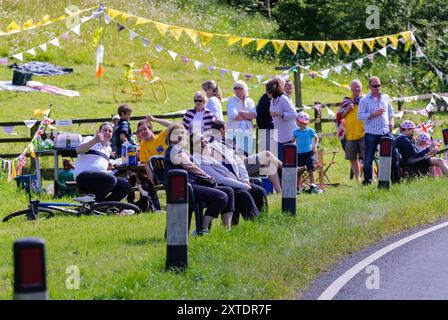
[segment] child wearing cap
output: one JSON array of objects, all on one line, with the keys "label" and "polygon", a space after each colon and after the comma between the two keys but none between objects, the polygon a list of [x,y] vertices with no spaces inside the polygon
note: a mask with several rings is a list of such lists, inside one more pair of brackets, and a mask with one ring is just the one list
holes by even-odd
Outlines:
[{"label": "child wearing cap", "polygon": [[[313,129],[308,127],[309,121],[309,117],[307,113],[303,112],[299,112],[297,115],[296,120],[298,128],[293,131],[293,136],[296,141],[297,149],[297,157],[298,161],[297,166],[306,166],[308,172],[310,177],[311,192],[318,193],[318,189],[314,184],[314,172],[315,154],[317,151],[317,145],[319,141],[319,138],[317,134]],[[300,192],[301,184],[301,179],[302,173],[299,172],[298,180],[299,190]]]},{"label": "child wearing cap", "polygon": [[[427,148],[431,145],[432,141],[432,140],[429,134],[423,131],[418,134],[417,142],[416,140],[416,145],[419,151],[421,151]],[[441,171],[440,167],[432,165],[430,166],[429,167],[429,172],[433,177],[437,177],[443,175],[442,171]]]}]

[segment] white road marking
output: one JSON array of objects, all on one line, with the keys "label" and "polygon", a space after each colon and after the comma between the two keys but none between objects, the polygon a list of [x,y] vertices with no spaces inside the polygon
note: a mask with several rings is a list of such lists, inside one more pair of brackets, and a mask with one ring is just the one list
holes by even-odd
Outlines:
[{"label": "white road marking", "polygon": [[342,275],[337,279],[321,294],[317,300],[332,300],[345,285],[361,271],[378,259],[386,254],[407,243],[432,232],[436,231],[440,229],[448,226],[448,222],[444,222],[416,233],[393,243],[384,248],[377,251],[360,262],[351,268]]}]

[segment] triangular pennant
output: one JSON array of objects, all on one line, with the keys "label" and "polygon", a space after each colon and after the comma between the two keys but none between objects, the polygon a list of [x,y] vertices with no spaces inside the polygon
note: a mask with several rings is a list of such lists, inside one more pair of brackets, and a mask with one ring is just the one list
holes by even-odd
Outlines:
[{"label": "triangular pennant", "polygon": [[6,29],[7,33],[16,32],[20,30],[20,25],[16,24],[18,23],[14,21],[12,21],[7,27]]},{"label": "triangular pennant", "polygon": [[409,50],[413,43],[412,41],[408,41],[405,43],[404,50],[405,52],[409,51]]},{"label": "triangular pennant", "polygon": [[242,38],[241,45],[243,47],[249,44],[254,41],[256,40],[253,38]]},{"label": "triangular pennant", "polygon": [[397,34],[395,35],[388,36],[388,38],[394,47],[397,48],[398,46],[398,36]]},{"label": "triangular pennant", "polygon": [[173,60],[175,60],[178,54],[172,51],[169,50],[167,51],[169,55],[170,55]]},{"label": "triangular pennant", "polygon": [[375,43],[375,39],[371,38],[367,39],[365,39],[364,42],[368,47],[370,50],[370,52],[372,52],[374,48]]},{"label": "triangular pennant", "polygon": [[242,39],[240,37],[230,36],[228,38],[228,43],[227,41],[228,46],[230,46],[236,43]]},{"label": "triangular pennant", "polygon": [[425,55],[419,46],[418,48],[417,46],[416,54],[416,58],[420,58],[425,57]]},{"label": "triangular pennant", "polygon": [[317,73],[313,71],[308,74],[313,80],[317,75]]},{"label": "triangular pennant", "polygon": [[222,77],[229,71],[225,69],[220,69],[220,74]]},{"label": "triangular pennant", "polygon": [[63,33],[60,37],[62,38],[60,39],[68,40],[68,32]]},{"label": "triangular pennant", "polygon": [[261,75],[256,75],[257,80],[260,84],[263,80],[263,76]]},{"label": "triangular pennant", "polygon": [[293,52],[291,53],[297,54],[297,51],[299,46],[299,42],[297,41],[286,41],[286,44],[288,48]]},{"label": "triangular pennant", "polygon": [[394,117],[396,117],[400,119],[403,118],[404,114],[404,111],[401,111],[397,113],[394,113]]},{"label": "triangular pennant", "polygon": [[387,48],[384,48],[380,50],[379,49],[379,53],[385,57],[387,56]]},{"label": "triangular pennant", "polygon": [[120,11],[108,8],[107,9],[107,13],[111,18],[115,18],[121,14],[121,12]]},{"label": "triangular pennant", "polygon": [[247,82],[249,82],[253,76],[252,74],[244,74],[246,81]]},{"label": "triangular pennant", "polygon": [[47,45],[45,44],[41,44],[43,45],[39,45],[39,47],[42,51],[46,52],[47,48]]},{"label": "triangular pennant", "polygon": [[353,40],[352,43],[358,50],[361,53],[363,53],[363,49],[364,41],[362,40]]},{"label": "triangular pennant", "polygon": [[24,122],[27,128],[29,128],[29,129],[33,127],[37,122],[37,120],[24,120]]},{"label": "triangular pennant", "polygon": [[127,14],[122,12],[121,15],[121,21],[123,25],[126,25],[127,19],[131,17],[131,15]]},{"label": "triangular pennant", "polygon": [[31,158],[35,159],[35,155],[34,148],[33,144],[30,144],[29,146],[29,150]]},{"label": "triangular pennant", "polygon": [[160,46],[156,44],[155,46],[155,50],[159,53],[163,51],[164,50],[163,47]]},{"label": "triangular pennant", "polygon": [[355,63],[359,66],[357,67],[362,68],[363,64],[363,59],[361,58],[362,59],[355,60]]},{"label": "triangular pennant", "polygon": [[92,19],[92,17],[82,17],[80,20],[81,24],[82,24]]},{"label": "triangular pennant", "polygon": [[50,16],[48,15],[46,15],[42,17],[38,23],[38,26],[50,24],[48,23],[52,23],[50,21]]},{"label": "triangular pennant", "polygon": [[200,32],[199,34],[200,40],[203,46],[205,46],[213,39],[213,35],[212,33]]},{"label": "triangular pennant", "polygon": [[103,71],[103,68],[101,64],[99,64],[97,69],[96,76],[98,79],[102,77],[103,73],[104,69]]},{"label": "triangular pennant", "polygon": [[374,62],[373,61],[375,57],[375,54],[370,54],[367,56],[370,61],[370,62]]},{"label": "triangular pennant", "polygon": [[197,71],[198,69],[199,71],[199,69],[203,64],[202,62],[194,60],[193,63]]},{"label": "triangular pennant", "polygon": [[436,69],[436,72],[439,77],[443,82],[444,80],[444,76],[443,72],[439,71],[441,70]]},{"label": "triangular pennant", "polygon": [[143,37],[141,38],[142,42],[142,44],[145,48],[149,43],[149,40]]},{"label": "triangular pennant", "polygon": [[26,52],[34,56],[36,56],[36,53],[34,48],[27,50]]},{"label": "triangular pennant", "polygon": [[166,33],[168,29],[169,25],[164,24],[160,23],[154,23],[155,26],[158,31],[161,35],[163,37]]},{"label": "triangular pennant", "polygon": [[234,71],[231,72],[231,73],[234,80],[234,81],[238,81],[240,74],[240,72]]},{"label": "triangular pennant", "polygon": [[328,47],[332,50],[334,54],[337,54],[338,52],[339,46],[339,42],[335,41],[328,41],[327,43]]},{"label": "triangular pennant", "polygon": [[278,40],[274,40],[272,41],[271,41],[277,54],[281,54],[280,53],[284,46],[286,42],[284,41]]},{"label": "triangular pennant", "polygon": [[112,19],[108,14],[104,13],[104,19],[106,24],[111,24],[109,23],[113,20]]},{"label": "triangular pennant", "polygon": [[385,47],[387,46],[388,37],[386,36],[382,36],[384,37],[377,37],[376,40],[379,45],[384,48]]},{"label": "triangular pennant", "polygon": [[196,30],[188,29],[184,29],[184,31],[188,36],[191,40],[192,42],[196,44],[198,36],[198,32]]},{"label": "triangular pennant", "polygon": [[345,64],[344,63],[344,67],[350,72],[351,72],[352,66],[352,62],[349,63]]},{"label": "triangular pennant", "polygon": [[129,29],[130,38],[129,36],[130,41],[132,41],[137,35],[134,31],[130,30]]},{"label": "triangular pennant", "polygon": [[354,42],[351,41],[340,41],[339,43],[341,47],[347,55],[350,51],[352,47],[352,43]]},{"label": "triangular pennant", "polygon": [[330,69],[326,69],[319,72],[321,73],[321,74],[324,79],[326,79],[328,77]]},{"label": "triangular pennant", "polygon": [[78,35],[79,37],[81,34],[81,25],[79,24],[73,28],[72,31]]},{"label": "triangular pennant", "polygon": [[125,26],[121,25],[123,24],[117,23],[117,31],[119,32],[123,30],[124,28],[125,30]]},{"label": "triangular pennant", "polygon": [[299,42],[303,49],[309,54],[311,54],[312,53],[313,45],[311,41],[303,41]]},{"label": "triangular pennant", "polygon": [[213,70],[217,69],[213,66],[208,66],[208,72],[212,73],[213,71]]},{"label": "triangular pennant", "polygon": [[325,106],[326,110],[328,114],[329,118],[336,118],[336,114],[327,106]]},{"label": "triangular pennant", "polygon": [[334,67],[333,70],[335,71],[340,75],[342,71],[342,66],[336,66],[338,67]]},{"label": "triangular pennant", "polygon": [[14,126],[3,126],[3,130],[4,130],[6,134],[10,135],[12,131],[14,128]]},{"label": "triangular pennant", "polygon": [[300,81],[302,82],[304,78],[304,74],[302,72],[300,75]]},{"label": "triangular pennant", "polygon": [[314,47],[323,55],[324,55],[325,51],[326,43],[325,41],[314,41],[312,42]]},{"label": "triangular pennant", "polygon": [[264,39],[257,39],[256,42],[256,51],[259,51],[266,46],[267,42],[268,44],[270,40]]},{"label": "triangular pennant", "polygon": [[8,65],[8,59],[6,58],[0,58],[0,65]]},{"label": "triangular pennant", "polygon": [[169,29],[174,38],[178,41],[180,38],[184,30],[183,29],[178,27],[173,27],[171,25]]},{"label": "triangular pennant", "polygon": [[34,27],[35,27],[33,21],[33,19],[31,19],[27,21],[23,24],[23,29],[28,29]]},{"label": "triangular pennant", "polygon": [[57,47],[60,47],[60,44],[58,38],[55,38],[49,42],[51,44]]},{"label": "triangular pennant", "polygon": [[403,40],[405,44],[410,40],[410,35],[411,35],[410,31],[406,31],[408,32],[403,32],[398,34],[405,40]]},{"label": "triangular pennant", "polygon": [[139,17],[138,16],[135,24],[136,26],[138,25],[145,24],[151,22],[150,20],[143,18]]},{"label": "triangular pennant", "polygon": [[18,54],[11,56],[14,58],[18,60],[23,61],[23,55],[22,53],[18,53]]},{"label": "triangular pennant", "polygon": [[189,60],[189,58],[185,56],[182,56],[181,59],[184,64],[187,64]]}]

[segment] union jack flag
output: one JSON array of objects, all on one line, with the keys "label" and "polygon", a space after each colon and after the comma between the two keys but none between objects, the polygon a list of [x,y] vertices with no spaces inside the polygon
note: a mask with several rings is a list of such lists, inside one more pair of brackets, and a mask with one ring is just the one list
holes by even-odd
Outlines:
[{"label": "union jack flag", "polygon": [[422,123],[416,127],[416,130],[419,132],[432,133],[433,131],[433,124],[431,120],[427,120],[429,121]]}]

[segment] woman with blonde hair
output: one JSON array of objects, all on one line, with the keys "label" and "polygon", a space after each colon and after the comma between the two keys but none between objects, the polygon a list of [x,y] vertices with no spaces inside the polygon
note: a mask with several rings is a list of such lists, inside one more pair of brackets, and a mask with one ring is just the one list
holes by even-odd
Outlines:
[{"label": "woman with blonde hair", "polygon": [[206,80],[202,85],[202,89],[206,92],[208,100],[205,106],[206,109],[208,109],[213,112],[217,120],[224,120],[222,109],[221,101],[222,99],[222,94],[220,88],[216,83],[214,80]]}]

